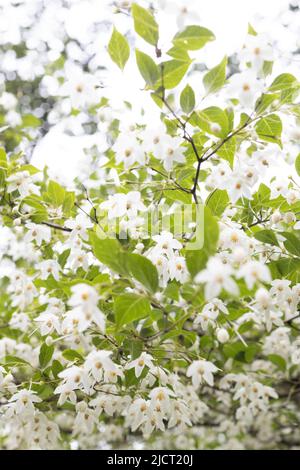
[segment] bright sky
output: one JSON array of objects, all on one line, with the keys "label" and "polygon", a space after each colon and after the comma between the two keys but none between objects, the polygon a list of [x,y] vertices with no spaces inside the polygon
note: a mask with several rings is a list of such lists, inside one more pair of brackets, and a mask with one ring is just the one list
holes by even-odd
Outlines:
[{"label": "bright sky", "polygon": [[[197,5],[197,11],[202,25],[211,29],[216,34],[216,40],[201,50],[201,56],[210,68],[214,66],[225,54],[229,55],[242,47],[247,31],[249,21],[257,30],[257,25],[265,30],[258,29],[259,32],[268,32],[273,38],[279,28],[278,19],[279,13],[283,7],[288,7],[290,0],[199,0],[192,3]],[[63,133],[63,122],[54,127],[36,148],[32,162],[41,168],[46,163],[57,177],[63,177],[65,181],[71,183],[78,172],[77,162],[81,161],[85,158],[81,142],[87,143],[88,136],[83,137],[78,136],[72,137]],[[135,60],[132,58],[122,73],[116,68],[114,73],[109,75],[107,95],[113,103],[115,98],[119,103],[121,98],[133,102],[146,104],[147,98],[142,90],[143,86],[141,81],[141,90],[138,89]],[[88,13],[85,21],[76,11],[72,15],[72,30],[79,32],[80,24],[85,29],[84,24],[94,20],[92,12],[98,16],[104,13],[99,8],[102,0],[79,0],[75,5]],[[162,41],[169,41],[177,30],[176,24],[171,25],[170,19],[166,13],[159,20],[161,25]],[[126,18],[122,15],[114,15],[113,21],[117,22],[117,28],[127,28]],[[177,5],[190,4],[189,0],[176,0]],[[147,52],[147,44],[142,40],[141,48]],[[62,164],[68,168],[68,172],[63,172]],[[120,83],[126,83],[126,87],[120,87]],[[91,6],[90,10],[85,9],[87,4]],[[256,21],[258,17],[265,20]],[[103,43],[107,39],[103,37]],[[139,42],[136,47],[140,47]],[[152,105],[152,100],[148,98]]]}]

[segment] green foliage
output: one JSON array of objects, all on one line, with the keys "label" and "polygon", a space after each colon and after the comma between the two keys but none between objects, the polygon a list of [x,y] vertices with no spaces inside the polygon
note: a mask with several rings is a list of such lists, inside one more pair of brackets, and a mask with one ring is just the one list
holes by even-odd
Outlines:
[{"label": "green foliage", "polygon": [[147,42],[152,45],[156,46],[158,42],[159,34],[158,26],[152,14],[147,10],[135,3],[133,3],[131,9],[134,21],[134,27],[136,32]]},{"label": "green foliage", "polygon": [[192,88],[188,85],[186,85],[186,86],[181,93],[180,98],[180,104],[183,111],[187,114],[189,114],[194,109],[195,105],[195,94]]},{"label": "green foliage", "polygon": [[50,361],[51,361],[54,351],[54,346],[49,346],[45,343],[44,342],[41,346],[40,350],[39,359],[39,363],[41,367],[41,368],[45,368]]},{"label": "green foliage", "polygon": [[207,94],[216,92],[217,91],[224,85],[226,78],[226,73],[227,57],[224,57],[222,61],[208,72],[204,75],[203,82],[205,89]]},{"label": "green foliage", "polygon": [[186,27],[183,31],[176,34],[173,40],[174,45],[177,47],[181,47],[188,50],[196,50],[200,49],[205,46],[208,42],[213,41],[215,38],[214,34],[209,30],[205,28],[195,25],[191,25]]},{"label": "green foliage", "polygon": [[255,126],[256,133],[260,139],[264,141],[278,143],[281,147],[281,142],[282,124],[281,120],[279,116],[275,114],[271,114],[267,116],[260,119]]},{"label": "green foliage", "polygon": [[219,235],[219,229],[217,219],[212,215],[211,211],[207,205],[204,208],[203,226],[199,228],[203,234],[203,246],[200,250],[195,250],[187,251],[186,256],[186,260],[188,269],[192,276],[194,276],[203,269],[204,269],[209,258],[216,252]]},{"label": "green foliage", "polygon": [[117,64],[119,68],[123,70],[129,58],[130,54],[130,49],[127,41],[125,37],[114,28],[110,41],[108,45],[108,51],[112,60]]},{"label": "green foliage", "polygon": [[115,299],[114,306],[114,310],[117,328],[131,323],[140,319],[148,317],[151,313],[151,308],[149,300],[147,298],[134,294],[123,294],[119,296]]},{"label": "green foliage", "polygon": [[159,78],[160,74],[159,75],[159,70],[152,58],[146,54],[138,50],[136,50],[136,59],[139,70],[142,76],[147,84],[152,87],[156,84]]}]

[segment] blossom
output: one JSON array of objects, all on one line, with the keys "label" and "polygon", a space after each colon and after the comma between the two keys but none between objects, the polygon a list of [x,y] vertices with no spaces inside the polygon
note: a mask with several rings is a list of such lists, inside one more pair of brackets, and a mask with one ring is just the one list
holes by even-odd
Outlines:
[{"label": "blossom", "polygon": [[99,83],[95,76],[91,74],[82,71],[80,67],[74,66],[67,66],[66,71],[66,79],[62,86],[60,87],[59,92],[61,96],[68,97],[70,100],[72,105],[75,109],[80,108],[96,103],[98,99],[96,89]]},{"label": "blossom", "polygon": [[169,261],[169,265],[170,279],[174,279],[182,283],[184,283],[188,278],[188,274],[186,265],[185,258],[181,256],[176,256]]},{"label": "blossom", "polygon": [[219,370],[214,364],[209,361],[203,360],[197,360],[192,362],[192,364],[188,367],[187,372],[187,377],[192,377],[192,382],[194,387],[197,388],[204,382],[205,382],[212,387],[214,383],[214,379],[213,374]]},{"label": "blossom", "polygon": [[83,214],[78,214],[75,219],[71,219],[66,221],[65,226],[72,229],[72,233],[71,234],[72,238],[77,238],[79,235],[85,242],[88,238],[88,229],[93,227],[93,223],[91,221],[87,216]]},{"label": "blossom", "polygon": [[141,202],[141,194],[137,191],[132,191],[126,194],[122,193],[113,194],[115,195],[109,197],[108,200],[100,204],[100,208],[108,211],[108,218],[111,219],[128,215],[128,217],[136,217],[138,211],[145,211],[146,209],[145,205]]},{"label": "blossom", "polygon": [[262,67],[265,61],[272,61],[274,57],[273,49],[271,45],[270,45],[266,36],[262,34],[255,35],[248,35],[247,39],[241,52],[240,53],[240,57],[243,63],[250,63],[254,69],[259,71]]},{"label": "blossom", "polygon": [[253,106],[261,91],[263,86],[262,81],[258,80],[255,72],[250,70],[240,73],[236,73],[231,76],[227,90],[228,95],[232,98],[237,98],[242,106],[249,107]]},{"label": "blossom", "polygon": [[9,401],[9,415],[13,413],[17,414],[21,414],[32,413],[34,410],[34,404],[42,402],[41,398],[36,395],[36,392],[24,389],[23,389],[13,394]]},{"label": "blossom", "polygon": [[80,306],[84,310],[88,310],[91,308],[96,307],[99,299],[98,293],[96,291],[94,287],[87,285],[89,284],[79,283],[71,287],[72,294],[68,301],[68,306],[75,307]]},{"label": "blossom", "polygon": [[165,254],[169,257],[172,257],[174,253],[174,250],[179,250],[182,248],[182,244],[177,240],[174,237],[172,233],[166,231],[162,231],[160,235],[155,235],[151,238],[156,242],[155,251],[161,254]]},{"label": "blossom", "polygon": [[237,296],[239,292],[238,286],[232,278],[233,270],[229,265],[224,265],[220,259],[214,257],[208,261],[206,269],[197,274],[195,278],[195,282],[200,283],[205,283],[205,296],[207,300],[213,299],[213,298],[218,296],[223,289],[225,290],[234,296]]},{"label": "blossom", "polygon": [[36,322],[39,322],[40,326],[39,326],[42,337],[43,336],[47,335],[55,331],[59,334],[60,334],[60,328],[61,330],[60,322],[59,318],[54,314],[45,312],[46,313],[42,313],[37,317],[35,319]]},{"label": "blossom", "polygon": [[237,273],[237,278],[244,278],[248,288],[252,289],[256,282],[261,281],[261,282],[270,283],[271,281],[271,275],[268,267],[260,262],[253,260],[248,262],[241,267]]},{"label": "blossom", "polygon": [[102,350],[96,351],[91,351],[86,358],[84,365],[84,369],[93,376],[94,379],[99,382],[103,377],[104,372],[115,372],[117,369],[110,357],[112,355],[112,351]]},{"label": "blossom", "polygon": [[125,368],[128,369],[134,368],[136,377],[140,377],[143,371],[145,366],[151,369],[154,367],[153,363],[153,359],[151,355],[145,352],[142,352],[140,356],[136,359],[126,364]]},{"label": "blossom", "polygon": [[33,240],[35,240],[38,246],[41,246],[42,242],[44,241],[49,244],[51,237],[51,228],[44,225],[42,225],[31,223],[30,222],[26,224],[26,229],[27,227],[28,231],[26,234],[24,239],[29,242]]},{"label": "blossom", "polygon": [[145,160],[145,156],[144,151],[133,133],[128,134],[122,133],[118,137],[112,148],[115,153],[116,157],[116,163],[118,164],[123,163],[125,169],[129,168],[135,164],[143,164]]},{"label": "blossom", "polygon": [[22,198],[23,198],[31,194],[39,194],[39,188],[34,184],[35,177],[31,175],[27,170],[23,171],[20,171],[11,175],[7,179],[8,184],[7,189],[7,193],[11,193],[17,190]]},{"label": "blossom", "polygon": [[39,268],[41,272],[41,278],[42,280],[46,280],[51,274],[57,282],[58,280],[59,282],[59,276],[61,268],[57,261],[50,259],[48,260],[43,261],[39,264]]},{"label": "blossom", "polygon": [[168,135],[166,135],[163,140],[163,149],[161,154],[155,155],[158,159],[162,160],[164,168],[169,173],[173,168],[174,163],[185,163],[184,149],[181,145],[182,140],[178,137],[173,137],[173,138]]}]

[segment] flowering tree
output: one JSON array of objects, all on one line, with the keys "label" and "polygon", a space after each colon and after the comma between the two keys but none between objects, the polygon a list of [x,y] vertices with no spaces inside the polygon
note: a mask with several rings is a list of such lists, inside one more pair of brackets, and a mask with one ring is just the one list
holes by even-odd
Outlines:
[{"label": "flowering tree", "polygon": [[[295,76],[282,70],[273,76],[273,47],[251,27],[236,70],[231,56],[205,71],[192,57],[216,39],[212,31],[191,21],[178,29],[167,49],[161,45],[156,11],[127,1],[120,10],[129,17],[139,48],[114,26],[106,49],[112,65],[125,71],[131,60],[142,77],[144,100],[151,100],[152,115],[134,111],[123,120],[93,74],[55,62],[40,87],[51,86],[51,74],[58,77],[57,103],[68,97],[68,112],[74,119],[84,111],[101,135],[88,146],[89,173],[76,180],[71,189],[34,165],[21,143],[38,137],[40,120],[23,107],[23,115],[10,114],[8,123],[4,120],[15,94],[3,92],[3,145],[0,151],[1,210],[0,253],[1,264],[0,339],[0,441],[2,448],[96,448],[108,443],[115,448],[134,447],[138,441],[146,448],[285,448],[299,445],[300,343],[299,338],[300,264],[299,135],[297,131],[299,83]],[[201,70],[200,82],[191,86],[193,71]],[[124,107],[131,112],[132,104],[127,100]]]}]

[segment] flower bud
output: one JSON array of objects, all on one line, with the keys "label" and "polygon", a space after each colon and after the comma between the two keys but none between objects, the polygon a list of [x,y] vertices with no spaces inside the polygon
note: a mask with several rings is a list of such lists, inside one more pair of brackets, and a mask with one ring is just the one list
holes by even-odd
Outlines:
[{"label": "flower bud", "polygon": [[229,339],[229,335],[228,331],[224,328],[219,328],[217,331],[217,338],[220,343],[226,343]]},{"label": "flower bud", "polygon": [[48,336],[45,341],[45,342],[48,347],[51,346],[52,346],[53,342],[53,338],[50,336]]},{"label": "flower bud", "polygon": [[280,222],[282,220],[282,216],[280,212],[277,210],[272,214],[271,219],[270,219],[272,224],[276,224]]},{"label": "flower bud", "polygon": [[288,212],[284,214],[284,221],[289,224],[290,223],[294,222],[296,219],[296,217],[294,213],[292,212]]}]

